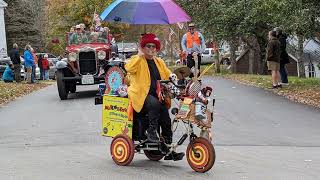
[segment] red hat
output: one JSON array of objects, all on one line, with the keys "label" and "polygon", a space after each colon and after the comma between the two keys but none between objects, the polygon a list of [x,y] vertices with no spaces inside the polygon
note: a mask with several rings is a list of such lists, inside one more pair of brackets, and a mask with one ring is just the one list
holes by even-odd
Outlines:
[{"label": "red hat", "polygon": [[142,48],[145,47],[146,44],[151,43],[155,44],[156,46],[157,51],[159,51],[161,47],[160,40],[155,36],[157,35],[153,34],[149,33],[151,34],[146,34],[142,35],[140,42],[140,45]]}]

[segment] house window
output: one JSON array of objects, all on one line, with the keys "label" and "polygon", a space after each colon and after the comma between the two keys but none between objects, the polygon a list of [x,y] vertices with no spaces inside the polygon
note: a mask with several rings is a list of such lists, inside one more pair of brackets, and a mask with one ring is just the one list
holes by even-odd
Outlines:
[{"label": "house window", "polygon": [[315,77],[316,75],[315,71],[315,67],[312,62],[309,62],[308,66],[307,64],[307,76],[311,78],[311,77]]}]

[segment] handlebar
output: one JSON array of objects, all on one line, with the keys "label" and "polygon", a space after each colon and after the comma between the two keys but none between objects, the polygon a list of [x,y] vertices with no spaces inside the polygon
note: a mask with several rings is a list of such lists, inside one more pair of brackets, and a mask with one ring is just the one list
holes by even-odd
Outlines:
[{"label": "handlebar", "polygon": [[170,80],[160,80],[160,83],[166,84],[171,83],[176,87],[179,88],[186,88],[186,86],[184,85],[179,85],[175,83]]},{"label": "handlebar", "polygon": [[161,83],[167,84],[171,82],[170,80],[160,80],[160,84]]}]

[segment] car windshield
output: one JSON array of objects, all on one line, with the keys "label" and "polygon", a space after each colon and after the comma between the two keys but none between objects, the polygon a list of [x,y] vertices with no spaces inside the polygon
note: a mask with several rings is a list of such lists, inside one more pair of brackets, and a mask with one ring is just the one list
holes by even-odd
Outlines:
[{"label": "car windshield", "polygon": [[209,54],[209,50],[207,49],[202,53],[205,54]]},{"label": "car windshield", "polygon": [[68,44],[71,45],[85,44],[92,43],[108,43],[108,34],[105,32],[86,32],[82,33],[69,33],[68,36]]},{"label": "car windshield", "polygon": [[0,65],[5,66],[9,64],[10,62],[11,61],[1,60],[0,63]]},{"label": "car windshield", "polygon": [[134,51],[138,51],[138,47],[136,43],[117,43],[119,51],[121,52],[124,51],[130,51],[130,52]]}]

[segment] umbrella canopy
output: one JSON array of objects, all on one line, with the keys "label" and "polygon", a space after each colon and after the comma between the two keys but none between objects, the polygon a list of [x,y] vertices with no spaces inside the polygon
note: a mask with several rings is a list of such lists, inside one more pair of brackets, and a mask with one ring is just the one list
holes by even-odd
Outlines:
[{"label": "umbrella canopy", "polygon": [[106,8],[100,16],[103,21],[114,22],[118,22],[132,24],[174,24],[180,22],[187,22],[191,20],[190,16],[188,16],[184,10],[172,0],[117,0]]}]

